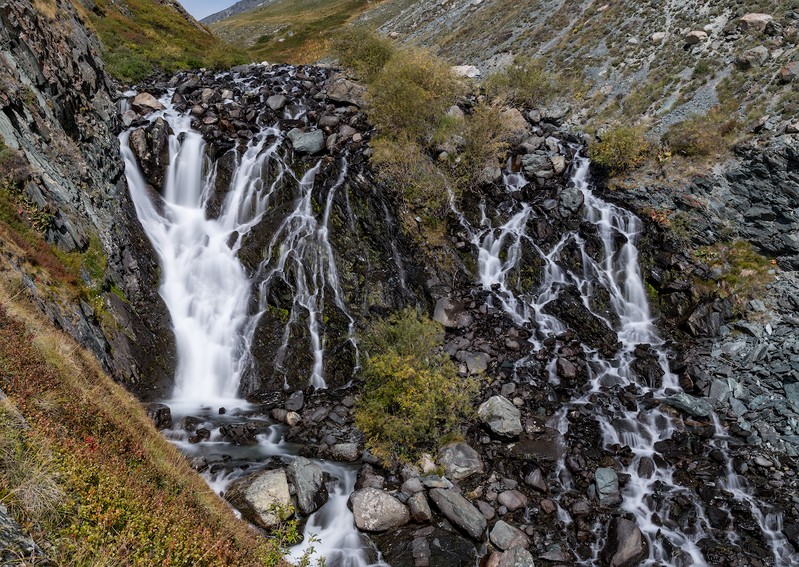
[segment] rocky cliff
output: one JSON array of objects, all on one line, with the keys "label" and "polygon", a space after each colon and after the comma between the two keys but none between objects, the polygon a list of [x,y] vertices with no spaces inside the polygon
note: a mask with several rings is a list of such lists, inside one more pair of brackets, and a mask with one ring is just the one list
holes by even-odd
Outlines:
[{"label": "rocky cliff", "polygon": [[5,184],[12,216],[25,211],[24,223],[34,232],[33,240],[42,238],[57,251],[59,258],[78,272],[78,280],[65,301],[58,282],[48,278],[28,254],[16,252],[10,245],[2,250],[10,265],[24,274],[27,288],[51,319],[90,348],[113,376],[143,398],[162,396],[171,377],[174,360],[169,317],[157,293],[159,269],[147,239],[141,229],[128,194],[116,133],[121,124],[111,83],[105,73],[96,38],[89,33],[70,1],[59,0],[48,10],[36,10],[25,0],[12,0],[0,2],[0,84],[0,135],[7,154],[22,164],[21,173]]}]

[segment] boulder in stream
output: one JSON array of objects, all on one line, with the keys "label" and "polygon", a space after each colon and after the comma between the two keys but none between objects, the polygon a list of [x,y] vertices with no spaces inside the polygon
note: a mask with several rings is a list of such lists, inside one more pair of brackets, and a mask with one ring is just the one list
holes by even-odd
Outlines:
[{"label": "boulder in stream", "polygon": [[225,498],[249,521],[265,529],[270,529],[275,526],[283,519],[279,517],[280,512],[290,515],[291,507],[291,498],[285,469],[275,469],[262,471],[247,475],[231,483],[225,494]]},{"label": "boulder in stream", "polygon": [[329,496],[324,481],[324,475],[320,465],[300,456],[291,463],[287,469],[287,477],[295,489],[298,507],[302,514],[308,515],[314,512],[326,502]]},{"label": "boulder in stream", "polygon": [[637,567],[648,554],[648,545],[639,528],[633,521],[623,518],[614,518],[609,525],[607,542],[601,552],[600,557],[602,564],[609,567]]}]

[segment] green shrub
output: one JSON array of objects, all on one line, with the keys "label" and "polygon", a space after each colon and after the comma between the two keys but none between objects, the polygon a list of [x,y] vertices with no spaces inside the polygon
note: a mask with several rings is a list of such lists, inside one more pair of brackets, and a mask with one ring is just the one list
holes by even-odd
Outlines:
[{"label": "green shrub", "polygon": [[416,142],[382,137],[372,141],[373,150],[372,163],[377,169],[379,179],[394,190],[409,207],[425,215],[436,219],[445,216],[449,209],[448,180],[445,174],[436,165],[429,155]]},{"label": "green shrub", "polygon": [[641,128],[625,126],[618,126],[609,129],[604,133],[599,141],[589,145],[589,156],[594,163],[605,168],[613,175],[625,172],[639,166],[645,159],[651,147],[646,139]]},{"label": "green shrub", "polygon": [[735,136],[740,128],[740,122],[730,109],[717,106],[704,115],[695,115],[682,122],[672,125],[663,137],[663,141],[674,153],[691,157],[712,155],[728,149],[734,141]]},{"label": "green shrub", "polygon": [[389,60],[394,52],[394,48],[388,39],[382,38],[372,31],[364,27],[349,27],[344,29],[335,36],[331,43],[331,52],[338,57],[340,65],[351,70],[360,78],[367,82],[373,80]]},{"label": "green shrub", "polygon": [[487,94],[493,98],[502,98],[513,104],[529,107],[544,104],[551,99],[554,87],[552,78],[539,61],[527,57],[517,56],[512,63],[502,70],[487,77],[483,84]]},{"label": "green shrub", "polygon": [[736,306],[741,307],[746,301],[762,296],[765,290],[765,286],[775,278],[770,272],[776,264],[755,251],[751,243],[738,239],[727,242],[719,242],[713,245],[701,247],[694,252],[694,258],[703,263],[718,276],[711,282],[706,282],[711,286],[708,290],[721,297],[731,297]]},{"label": "green shrub", "polygon": [[462,89],[460,81],[454,76],[446,62],[421,49],[410,48],[398,51],[385,65],[371,85],[371,101],[368,111],[369,117],[381,134],[394,138],[425,142],[431,139],[447,109],[453,102]]},{"label": "green shrub", "polygon": [[453,171],[454,177],[454,185],[462,189],[475,189],[484,181],[483,177],[486,168],[499,166],[499,162],[507,150],[511,133],[509,124],[499,105],[481,103],[476,106],[463,125],[463,145]]},{"label": "green shrub", "polygon": [[472,401],[477,389],[476,380],[458,377],[455,366],[446,353],[438,352],[443,336],[443,330],[440,325],[426,318],[420,318],[414,310],[409,309],[384,321],[374,324],[364,342],[372,355],[364,370],[364,388],[355,410],[355,424],[365,435],[368,448],[386,463],[395,461],[408,462],[416,458],[421,450],[435,446],[441,437],[455,432],[459,423],[472,412]]}]

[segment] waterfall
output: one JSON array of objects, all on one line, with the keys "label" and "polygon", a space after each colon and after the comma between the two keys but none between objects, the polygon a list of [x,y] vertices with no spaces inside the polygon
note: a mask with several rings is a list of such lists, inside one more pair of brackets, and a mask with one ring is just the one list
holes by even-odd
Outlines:
[{"label": "waterfall", "polygon": [[[551,423],[564,441],[571,427],[567,415],[570,409],[590,404],[601,429],[604,446],[630,447],[633,457],[620,471],[629,478],[622,491],[621,509],[633,515],[649,546],[649,556],[644,565],[709,565],[699,545],[709,526],[701,500],[688,488],[675,481],[675,471],[658,458],[657,443],[671,438],[675,430],[671,416],[657,407],[644,406],[637,402],[631,408],[609,398],[607,413],[600,413],[602,405],[594,403],[596,396],[613,396],[615,392],[633,391],[635,400],[662,399],[680,390],[677,378],[670,370],[665,345],[654,324],[640,270],[636,242],[642,228],[641,221],[631,213],[594,195],[588,181],[589,159],[576,154],[572,168],[571,187],[583,196],[583,219],[594,226],[601,245],[601,252],[593,257],[583,237],[577,232],[567,233],[547,252],[526,233],[528,221],[533,217],[530,205],[525,204],[501,226],[493,227],[482,206],[479,226],[475,227],[456,211],[477,252],[480,284],[498,300],[505,311],[518,323],[534,322],[539,330],[530,340],[538,351],[546,338],[560,335],[567,327],[555,315],[546,313],[545,309],[567,285],[576,288],[584,305],[595,316],[616,332],[621,345],[615,355],[609,357],[583,344],[590,381],[585,391],[567,404],[553,417]],[[779,532],[780,516],[761,511],[766,507],[748,493],[745,484],[728,465],[723,488],[750,506],[766,541],[771,543],[775,565],[793,565],[797,558],[789,556],[787,539]],[[535,251],[543,262],[542,278],[535,291],[522,291],[509,284],[508,277],[520,264],[523,246]],[[660,384],[645,384],[632,369],[636,349],[642,346],[653,349],[663,376]],[[677,521],[664,522],[673,499],[680,495],[687,496],[697,520],[688,530]],[[600,286],[608,292],[612,311],[618,319],[616,324],[592,306],[595,292]],[[562,456],[554,475],[565,492],[572,488],[571,476]],[[575,245],[580,254],[579,269],[571,268],[560,257],[567,245]],[[517,174],[505,174],[507,192],[514,192],[524,183]],[[546,366],[551,384],[559,384],[556,372],[557,351]],[[726,451],[723,433],[716,419],[716,446]],[[594,545],[594,557],[583,564],[594,565],[598,562],[601,539]],[[559,518],[567,525],[573,521],[566,510],[559,506]],[[734,521],[729,533],[734,533]]]},{"label": "waterfall", "polygon": [[[168,430],[167,435],[187,456],[225,462],[235,459],[244,466],[207,470],[203,474],[214,491],[221,493],[236,479],[259,468],[272,456],[289,463],[300,450],[282,440],[283,425],[274,424],[250,447],[235,446],[223,441],[222,426],[249,421],[262,428],[267,419],[240,397],[241,382],[251,360],[250,349],[259,321],[268,310],[268,289],[280,278],[290,284],[294,292],[279,353],[273,363],[278,370],[285,360],[292,326],[303,324],[307,330],[312,364],[305,382],[317,388],[325,388],[324,361],[327,340],[323,322],[325,305],[332,303],[346,318],[357,369],[358,351],[354,337],[355,321],[347,309],[329,236],[335,194],[342,189],[348,170],[346,155],[338,159],[339,175],[327,191],[321,212],[314,199],[318,196],[317,178],[323,163],[320,158],[300,176],[280,154],[286,136],[278,124],[263,126],[241,151],[236,151],[232,178],[222,197],[218,194],[218,162],[210,161],[202,135],[192,128],[190,115],[177,112],[171,102],[174,90],[160,99],[165,108],[148,116],[151,123],[161,117],[173,129],[168,141],[169,161],[163,186],[157,195],[149,185],[130,146],[131,131],[122,132],[120,139],[126,175],[137,215],[158,256],[161,269],[161,295],[171,315],[175,332],[178,362],[172,399],[168,400],[175,422],[189,416],[210,432],[207,441],[190,443],[188,431]],[[358,532],[346,503],[355,485],[357,469],[352,465],[320,461],[334,486],[328,502],[307,519],[306,542],[291,552],[298,559],[310,544],[310,534],[321,535],[322,541],[315,544],[317,557],[324,557],[331,567],[385,566],[370,541]],[[248,235],[271,212],[278,199],[290,206],[262,251],[262,260],[248,273],[239,257]],[[298,104],[285,108],[285,120],[304,121],[305,108]],[[262,85],[237,77],[238,84],[252,97]],[[210,202],[220,205],[216,218],[208,212]],[[221,406],[235,409],[223,413],[215,410]]]}]

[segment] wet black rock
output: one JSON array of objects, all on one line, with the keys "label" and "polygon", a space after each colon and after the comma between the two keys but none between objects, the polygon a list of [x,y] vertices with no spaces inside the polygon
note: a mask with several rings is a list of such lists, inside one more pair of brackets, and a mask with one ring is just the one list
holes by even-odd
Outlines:
[{"label": "wet black rock", "polygon": [[171,411],[167,405],[160,403],[150,403],[143,406],[147,414],[153,422],[157,429],[169,429],[173,426]]},{"label": "wet black rock", "polygon": [[375,538],[386,560],[393,567],[472,567],[478,559],[477,550],[472,542],[456,533],[436,526],[429,526],[420,528],[412,526],[389,532]]},{"label": "wet black rock", "polygon": [[648,550],[648,545],[637,525],[633,522],[624,518],[614,518],[610,523],[608,530],[608,539],[601,553],[602,564],[611,567],[637,567],[643,559],[647,558]]}]

